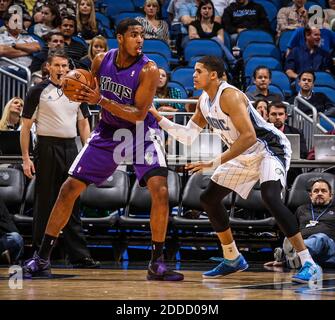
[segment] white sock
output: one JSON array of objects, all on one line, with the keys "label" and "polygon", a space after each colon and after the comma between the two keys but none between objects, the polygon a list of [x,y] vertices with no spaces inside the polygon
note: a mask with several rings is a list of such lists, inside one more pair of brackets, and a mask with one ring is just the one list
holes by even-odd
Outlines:
[{"label": "white sock", "polygon": [[305,250],[298,252],[297,253],[301,261],[301,265],[304,266],[305,262],[309,261],[310,263],[315,264],[316,264],[310,254],[308,249],[306,248]]},{"label": "white sock", "polygon": [[235,241],[233,241],[233,242],[227,245],[225,245],[221,244],[223,251],[223,255],[225,259],[232,260],[236,259],[240,254],[236,246]]}]

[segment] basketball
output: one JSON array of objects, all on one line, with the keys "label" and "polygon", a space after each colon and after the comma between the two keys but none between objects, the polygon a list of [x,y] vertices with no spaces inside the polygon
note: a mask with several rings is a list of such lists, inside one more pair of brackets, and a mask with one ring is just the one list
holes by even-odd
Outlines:
[{"label": "basketball", "polygon": [[74,69],[67,73],[63,80],[62,85],[62,89],[64,93],[70,100],[74,100],[72,96],[78,94],[77,90],[81,89],[82,84],[86,85],[91,88],[94,89],[95,87],[95,83],[94,78],[90,72],[84,69]]}]

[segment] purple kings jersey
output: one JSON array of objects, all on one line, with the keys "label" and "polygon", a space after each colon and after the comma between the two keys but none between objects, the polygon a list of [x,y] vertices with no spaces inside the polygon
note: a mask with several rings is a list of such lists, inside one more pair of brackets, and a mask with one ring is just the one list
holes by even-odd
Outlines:
[{"label": "purple kings jersey", "polygon": [[[100,79],[100,90],[102,95],[106,98],[122,104],[134,105],[135,96],[139,83],[139,78],[142,68],[148,63],[149,59],[146,55],[141,55],[133,64],[126,68],[117,68],[116,63],[117,49],[112,49],[107,52],[101,64],[98,72],[98,76]],[[102,120],[106,123],[115,128],[126,128],[135,127],[135,125],[130,122],[113,115],[105,109],[102,109]],[[149,112],[145,120],[150,122],[153,117]]]}]

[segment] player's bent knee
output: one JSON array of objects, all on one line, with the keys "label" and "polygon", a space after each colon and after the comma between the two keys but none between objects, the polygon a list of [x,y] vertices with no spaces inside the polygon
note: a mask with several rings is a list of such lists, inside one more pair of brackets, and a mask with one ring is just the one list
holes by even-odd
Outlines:
[{"label": "player's bent knee", "polygon": [[82,182],[78,180],[72,178],[68,178],[63,184],[60,190],[59,197],[61,199],[65,201],[75,198],[77,198],[80,194],[86,187],[86,185]]}]

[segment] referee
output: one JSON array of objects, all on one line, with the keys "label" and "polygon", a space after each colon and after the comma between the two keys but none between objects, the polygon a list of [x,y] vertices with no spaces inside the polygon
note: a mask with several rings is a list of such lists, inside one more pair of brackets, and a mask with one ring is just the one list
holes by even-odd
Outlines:
[{"label": "referee", "polygon": [[[36,183],[34,203],[33,226],[33,245],[38,248],[41,243],[50,214],[62,184],[68,176],[68,170],[78,153],[75,139],[78,127],[81,140],[84,144],[90,134],[90,129],[88,119],[90,113],[87,105],[71,102],[63,93],[61,89],[62,78],[69,72],[69,60],[64,51],[55,51],[48,56],[47,63],[47,68],[49,72],[49,78],[30,89],[27,94],[22,115],[21,146],[24,174],[31,179],[36,172]],[[86,245],[86,241],[82,233],[78,201],[76,202],[70,219],[63,231],[65,249],[74,267],[96,267],[100,264],[92,259]],[[36,123],[37,143],[34,152],[34,164],[29,158],[30,130],[34,121]]]}]

